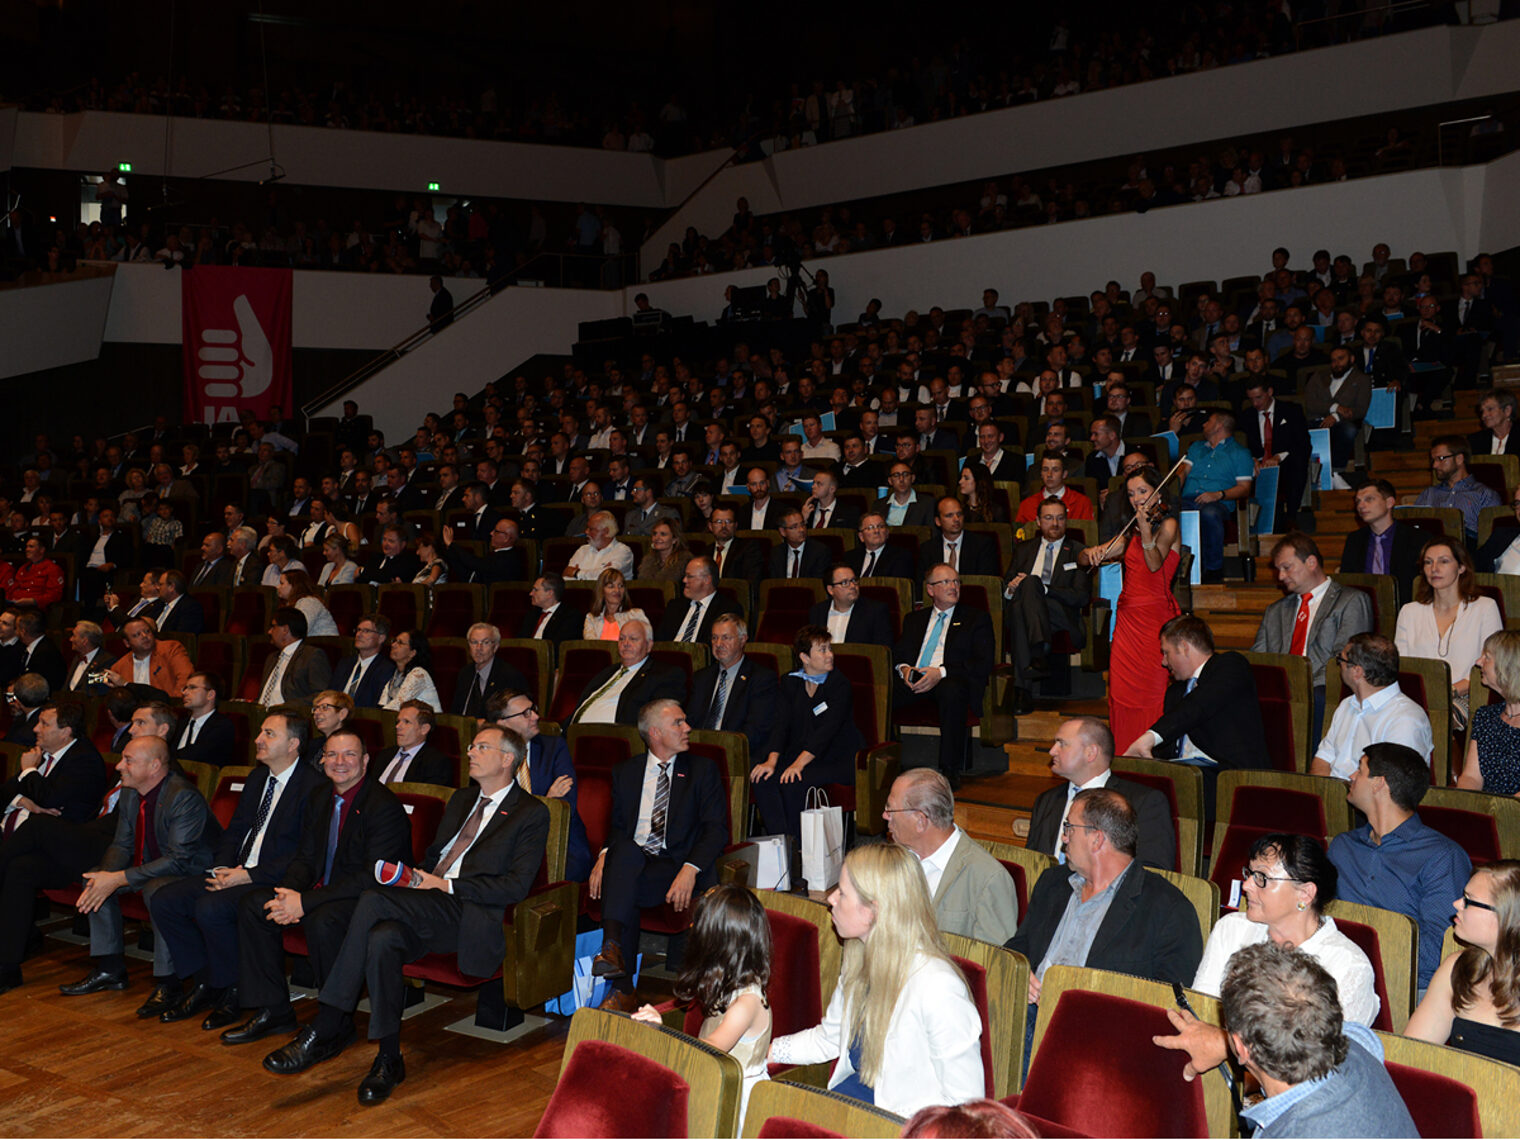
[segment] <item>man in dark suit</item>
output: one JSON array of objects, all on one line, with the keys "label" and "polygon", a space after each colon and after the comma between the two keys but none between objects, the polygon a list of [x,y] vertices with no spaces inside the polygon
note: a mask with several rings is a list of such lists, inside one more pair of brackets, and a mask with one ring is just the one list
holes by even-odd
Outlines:
[{"label": "man in dark suit", "polygon": [[782,541],[771,548],[766,577],[773,579],[813,579],[820,580],[826,576],[831,560],[828,550],[819,542],[807,542],[807,528],[801,512],[794,508],[788,508],[780,514],[779,529]]},{"label": "man in dark suit", "polygon": [[21,755],[17,774],[0,786],[0,836],[8,841],[25,822],[41,814],[57,811],[66,822],[82,822],[95,817],[108,786],[105,765],[88,736],[82,707],[71,700],[41,704],[34,719],[35,742]]},{"label": "man in dark suit", "polygon": [[12,722],[5,736],[5,743],[18,744],[30,750],[36,742],[43,708],[52,692],[45,679],[38,674],[23,674],[15,678],[9,687],[8,697],[12,703]]},{"label": "man in dark suit", "polygon": [[[407,549],[404,532],[400,525],[388,525],[383,529],[380,539],[380,551],[372,556],[359,573],[357,581],[374,585],[382,585],[396,583],[411,583],[422,566],[416,554]],[[444,540],[447,547],[451,537],[446,530]]]},{"label": "man in dark suit", "polygon": [[238,1018],[238,907],[246,893],[281,882],[298,849],[311,795],[324,780],[315,767],[299,762],[311,726],[302,711],[288,705],[271,711],[254,741],[257,764],[242,788],[232,820],[220,838],[209,875],[183,877],[165,885],[151,898],[150,911],[156,932],[168,944],[181,997],[158,1018],[165,1023],[188,1019],[203,1011],[210,1010],[201,1027],[206,1030],[223,1029]]},{"label": "man in dark suit", "polygon": [[1386,320],[1380,316],[1373,315],[1364,319],[1361,331],[1362,344],[1354,349],[1356,363],[1369,378],[1376,389],[1391,386],[1402,388],[1409,382],[1411,371],[1410,365],[1399,345],[1386,339]]},{"label": "man in dark suit", "polygon": [[1077,562],[1083,545],[1068,536],[1066,509],[1059,500],[1050,499],[1040,505],[1038,519],[1039,535],[1016,546],[1003,584],[1005,644],[1013,649],[1015,669],[1014,715],[1025,715],[1033,710],[1032,681],[1049,675],[1048,651],[1055,632],[1065,631],[1079,650],[1087,635],[1081,610],[1091,598],[1091,577]]},{"label": "man in dark suit", "polygon": [[464,526],[464,533],[457,536],[485,543],[489,541],[494,525],[501,516],[490,504],[489,489],[485,483],[476,479],[464,487],[463,507],[470,512],[471,518]]},{"label": "man in dark suit", "polygon": [[873,503],[870,513],[879,514],[890,523],[894,506],[901,510],[901,517],[896,526],[928,526],[932,524],[934,508],[930,497],[917,495],[914,486],[916,477],[912,466],[899,460],[891,463],[888,476],[889,495]]},{"label": "man in dark suit", "polygon": [[221,532],[210,532],[203,540],[201,546],[202,560],[190,576],[190,587],[228,587],[232,586],[235,561],[226,555],[226,540]]},{"label": "man in dark suit", "polygon": [[454,759],[432,744],[428,739],[435,722],[435,715],[431,706],[421,700],[408,700],[402,703],[397,713],[394,729],[396,744],[384,749],[373,758],[372,764],[378,779],[384,784],[421,783],[450,787],[458,785],[457,765]]},{"label": "man in dark suit", "polygon": [[734,535],[737,528],[737,514],[733,506],[715,505],[709,518],[708,528],[713,537],[712,561],[715,565],[718,579],[743,579],[750,583],[752,593],[756,593],[764,571],[760,548],[755,541],[735,539]]},{"label": "man in dark suit", "polygon": [[[682,912],[716,877],[716,860],[727,842],[728,830],[721,781],[712,761],[686,753],[691,728],[677,699],[660,699],[643,706],[637,721],[649,751],[618,766],[612,774],[612,819],[607,846],[598,856],[589,881],[590,898],[602,899],[604,942],[592,965],[594,976],[609,978],[613,990],[601,1007],[627,1013],[639,1007],[630,972],[639,957],[640,910],[666,902]],[[652,796],[645,797],[646,785],[654,787]]]},{"label": "man in dark suit", "polygon": [[858,526],[860,516],[857,508],[837,501],[836,497],[839,486],[839,477],[830,469],[821,469],[815,473],[811,495],[803,505],[803,513],[808,531],[829,528],[853,529]]},{"label": "man in dark suit", "polygon": [[940,769],[955,790],[959,788],[966,755],[968,713],[982,714],[983,699],[994,664],[994,633],[988,613],[960,603],[961,586],[959,573],[943,563],[930,567],[923,586],[931,604],[904,617],[902,634],[893,650],[893,706],[901,710],[925,701],[935,704],[940,728]]},{"label": "man in dark suit", "polygon": [[858,544],[846,554],[844,562],[861,578],[899,577],[909,579],[915,578],[913,558],[905,549],[887,544],[889,529],[884,516],[874,510],[863,516],[857,534]]},{"label": "man in dark suit", "polygon": [[203,607],[197,599],[187,596],[189,582],[179,570],[167,570],[159,578],[159,599],[161,606],[155,620],[160,634],[172,632],[199,634],[205,632],[205,617]]},{"label": "man in dark suit", "polygon": [[[1417,527],[1395,520],[1393,510],[1397,502],[1397,490],[1385,478],[1364,483],[1355,493],[1355,508],[1357,516],[1364,525],[1347,535],[1340,563],[1341,573],[1378,573],[1390,575],[1394,580],[1397,606],[1401,606],[1411,601],[1413,583],[1420,570],[1418,557],[1427,535]],[[1476,555],[1479,571],[1492,571],[1492,562],[1485,563],[1485,548]],[[1514,531],[1495,531],[1496,537],[1502,538],[1500,553],[1514,536]]]},{"label": "man in dark suit", "polygon": [[[150,908],[155,892],[182,876],[201,874],[210,866],[220,827],[195,784],[174,767],[166,741],[157,735],[136,736],[125,745],[117,769],[121,777],[121,795],[115,836],[96,870],[84,873],[84,887],[75,907],[89,917],[92,970],[78,982],[59,989],[67,997],[128,988],[123,921],[119,896],[122,891],[139,891]],[[138,1012],[140,1019],[161,1014],[179,994],[167,944],[160,938],[155,944],[153,973],[156,989]]]},{"label": "man in dark suit", "polygon": [[618,643],[619,666],[606,666],[587,685],[570,722],[634,724],[643,706],[657,699],[684,700],[686,685],[680,669],[659,665],[648,656],[653,642],[652,631],[646,622],[633,618],[623,625]]},{"label": "man in dark suit", "polygon": [[[1202,956],[1203,940],[1196,912],[1181,891],[1161,876],[1136,863],[1138,825],[1135,810],[1124,796],[1109,786],[1078,791],[1061,828],[1067,866],[1049,868],[1033,886],[1025,919],[1007,946],[1025,956],[1032,966],[1028,997],[1031,1004],[1038,1003],[1048,953],[1065,915],[1079,905],[1112,888],[1113,895],[1081,962],[1072,964],[1124,973],[1156,981],[1190,985]],[[1082,881],[1075,888],[1070,881],[1074,873]]]},{"label": "man in dark suit", "polygon": [[1516,398],[1510,391],[1492,391],[1484,394],[1479,404],[1479,415],[1483,428],[1468,435],[1472,455],[1510,454],[1520,455],[1520,434],[1515,431]]},{"label": "man in dark suit", "polygon": [[586,614],[564,602],[565,582],[563,576],[549,570],[533,581],[528,597],[533,606],[524,614],[518,630],[518,637],[524,639],[535,638],[552,642],[556,652],[563,641],[582,638]]},{"label": "man in dark suit", "polygon": [[885,474],[878,460],[872,456],[858,432],[853,432],[843,440],[843,458],[840,468],[839,486],[844,489],[865,489],[873,492],[885,482]]},{"label": "man in dark suit", "polygon": [[724,614],[714,622],[711,634],[713,662],[693,675],[689,703],[691,726],[697,729],[738,732],[747,736],[752,764],[760,762],[766,753],[774,725],[778,680],[775,670],[744,654],[748,634],[746,624],[739,614]]},{"label": "man in dark suit", "polygon": [[1038,796],[1032,809],[1025,847],[1058,857],[1063,863],[1061,826],[1075,794],[1087,787],[1106,787],[1123,795],[1133,809],[1137,822],[1136,859],[1144,865],[1175,871],[1178,854],[1170,806],[1166,796],[1156,789],[1118,776],[1111,771],[1114,747],[1113,736],[1106,723],[1093,717],[1077,717],[1062,723],[1050,748],[1052,773],[1068,782],[1063,786],[1049,789]]},{"label": "man in dark suit", "polygon": [[461,789],[450,798],[433,844],[414,869],[411,887],[370,886],[360,897],[321,990],[317,1015],[290,1043],[266,1057],[265,1068],[280,1074],[296,1073],[339,1054],[354,1037],[353,1013],[367,984],[371,1007],[368,1036],[379,1044],[377,1058],[359,1087],[360,1104],[379,1104],[406,1076],[398,1042],[406,996],[402,967],[428,953],[457,954],[460,970],[471,976],[491,977],[504,955],[503,911],[525,899],[544,860],[549,828],[548,809],[516,784],[513,776],[525,757],[526,744],[518,734],[493,725],[480,729],[470,746],[470,775],[478,786]]},{"label": "man in dark suit", "polygon": [[110,662],[104,658],[101,648],[104,635],[98,624],[81,619],[75,623],[70,633],[70,647],[73,652],[65,668],[65,688],[72,693],[86,689],[89,670],[105,668]]},{"label": "man in dark suit", "polygon": [[133,564],[133,546],[130,534],[116,526],[116,511],[110,507],[102,507],[98,513],[96,531],[88,540],[88,549],[84,557],[84,564],[79,571],[79,588],[80,600],[88,610],[94,609],[118,568]]},{"label": "man in dark suit", "polygon": [[241,766],[245,756],[237,754],[236,731],[230,718],[216,710],[223,682],[210,672],[198,671],[188,677],[182,691],[182,700],[186,717],[181,727],[169,737],[174,760],[209,764],[219,767],[228,765]]},{"label": "man in dark suit", "polygon": [[239,962],[237,991],[242,1008],[256,1011],[249,1021],[223,1032],[220,1039],[229,1046],[252,1042],[274,1033],[292,1032],[297,1028],[285,972],[284,929],[300,921],[318,986],[329,975],[361,892],[374,883],[375,864],[380,861],[412,862],[411,827],[402,802],[376,778],[367,778],[370,759],[358,734],[342,727],[329,735],[323,764],[327,777],[308,797],[298,850],[277,886],[256,888],[243,896],[238,909]]},{"label": "man in dark suit", "polygon": [[390,632],[390,622],[385,616],[375,613],[365,615],[355,627],[354,640],[355,652],[340,659],[332,673],[331,687],[349,695],[356,707],[379,708],[383,690],[395,674],[395,665],[385,648]]},{"label": "man in dark suit", "polygon": [[1312,456],[1306,419],[1301,405],[1277,400],[1269,377],[1253,377],[1247,382],[1246,395],[1251,408],[1242,410],[1240,422],[1258,473],[1265,467],[1278,467],[1280,471],[1278,494],[1278,530],[1291,529],[1297,512],[1302,502]]},{"label": "man in dark suit", "polygon": [[937,500],[935,522],[939,533],[919,545],[918,575],[921,580],[932,566],[941,562],[950,563],[960,574],[1002,576],[996,537],[989,534],[965,531],[965,508],[958,497],[947,496]]},{"label": "man in dark suit", "polygon": [[282,703],[300,704],[309,707],[315,694],[329,687],[331,668],[327,655],[321,650],[303,642],[308,632],[305,616],[298,608],[282,606],[276,609],[269,628],[271,643],[279,652],[268,657],[264,664],[259,703],[268,707]]},{"label": "man in dark suit", "polygon": [[455,545],[454,531],[446,528],[443,533],[445,554],[456,580],[489,585],[496,582],[525,580],[526,574],[523,551],[518,548],[519,530],[515,520],[499,516],[493,523],[488,538],[488,551],[483,557]]},{"label": "man in dark suit", "polygon": [[829,630],[835,643],[875,644],[890,648],[895,640],[889,610],[882,603],[860,597],[859,576],[844,563],[837,563],[831,567],[824,585],[831,600],[814,603],[809,612],[809,623]]},{"label": "man in dark suit", "polygon": [[25,609],[16,616],[16,629],[21,649],[20,673],[37,673],[47,681],[50,693],[64,689],[66,677],[65,663],[61,652],[55,643],[45,635],[46,624],[41,610]]},{"label": "man in dark suit", "polygon": [[475,623],[467,632],[467,647],[471,660],[471,668],[459,672],[449,709],[450,714],[477,718],[485,716],[485,702],[492,695],[505,688],[528,692],[529,687],[522,675],[514,666],[496,656],[502,640],[499,628],[488,623]]},{"label": "man in dark suit", "polygon": [[708,644],[714,622],[720,615],[738,613],[739,609],[733,602],[717,594],[716,570],[711,559],[698,556],[688,561],[683,579],[683,597],[667,606],[655,631],[654,641]]},{"label": "man in dark suit", "polygon": [[1195,765],[1203,772],[1205,818],[1213,819],[1213,802],[1218,771],[1229,768],[1265,770],[1272,768],[1251,664],[1238,652],[1216,652],[1211,630],[1202,619],[1190,614],[1170,619],[1159,634],[1163,662],[1174,677],[1165,694],[1163,715],[1153,727],[1125,748],[1125,754],[1145,758],[1168,758]]}]

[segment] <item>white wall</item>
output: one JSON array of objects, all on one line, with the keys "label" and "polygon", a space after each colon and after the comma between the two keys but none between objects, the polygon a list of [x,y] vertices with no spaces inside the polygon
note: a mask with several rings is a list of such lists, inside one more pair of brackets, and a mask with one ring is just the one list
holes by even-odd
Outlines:
[{"label": "white wall", "polygon": [[727,169],[664,223],[640,252],[645,273],[659,263],[669,242],[679,239],[689,224],[710,235],[727,229],[738,196],[747,196],[754,213],[766,214],[1056,166],[1202,140],[1266,132],[1334,118],[1346,118],[1514,91],[1513,61],[1520,53],[1520,20],[1478,27],[1433,28],[957,119],[784,152],[766,161]]},{"label": "white wall", "polygon": [[98,357],[113,292],[111,275],[58,283],[0,290],[0,358],[0,379]]}]

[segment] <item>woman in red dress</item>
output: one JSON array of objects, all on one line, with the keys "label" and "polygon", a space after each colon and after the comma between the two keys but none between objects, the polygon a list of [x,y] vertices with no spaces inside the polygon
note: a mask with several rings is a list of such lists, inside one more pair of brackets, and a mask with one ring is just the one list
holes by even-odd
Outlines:
[{"label": "woman in red dress", "polygon": [[[1109,720],[1117,752],[1126,749],[1161,717],[1169,674],[1161,662],[1159,633],[1163,625],[1181,612],[1171,590],[1180,557],[1179,525],[1176,519],[1168,516],[1164,492],[1157,495],[1139,516],[1122,552],[1117,544],[1100,545],[1083,552],[1083,560],[1091,565],[1123,558],[1123,587],[1118,600],[1116,625],[1111,648],[1109,678]],[[1150,465],[1133,472],[1123,484],[1131,515],[1150,498],[1162,481],[1160,473]]]}]

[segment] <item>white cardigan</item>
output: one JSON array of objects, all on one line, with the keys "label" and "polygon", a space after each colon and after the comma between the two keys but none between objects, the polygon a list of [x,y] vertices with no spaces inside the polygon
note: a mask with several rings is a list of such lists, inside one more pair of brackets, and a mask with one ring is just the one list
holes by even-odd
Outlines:
[{"label": "white cardigan", "polygon": [[[876,1106],[906,1117],[927,1106],[960,1104],[987,1096],[982,1058],[980,1018],[961,977],[947,962],[921,954],[894,1008],[889,1025],[881,1067],[874,1089]],[[769,1055],[773,1063],[809,1064],[837,1059],[828,1087],[834,1087],[854,1072],[842,1028],[848,1023],[843,1005],[843,985],[837,986],[820,1026],[775,1040]]]}]

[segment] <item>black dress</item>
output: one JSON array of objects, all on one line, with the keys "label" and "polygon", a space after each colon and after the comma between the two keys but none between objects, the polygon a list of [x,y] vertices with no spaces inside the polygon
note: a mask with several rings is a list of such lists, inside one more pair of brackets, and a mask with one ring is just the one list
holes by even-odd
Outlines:
[{"label": "black dress", "polygon": [[[775,711],[776,719],[767,752],[779,753],[776,769],[768,779],[751,784],[751,793],[769,834],[788,833],[800,840],[800,817],[808,789],[829,784],[854,784],[855,758],[864,741],[854,721],[851,683],[838,671],[831,672],[811,697],[801,677],[782,677]],[[803,750],[814,754],[798,781],[782,784],[779,778]],[[755,763],[762,763],[766,757],[754,758]]]},{"label": "black dress", "polygon": [[1457,1017],[1453,1021],[1451,1030],[1446,1045],[1513,1065],[1520,1065],[1520,1031]]},{"label": "black dress", "polygon": [[1483,782],[1483,793],[1510,796],[1520,792],[1520,730],[1507,725],[1502,719],[1504,705],[1490,704],[1474,710],[1472,717],[1472,735],[1478,749],[1478,763]]}]

